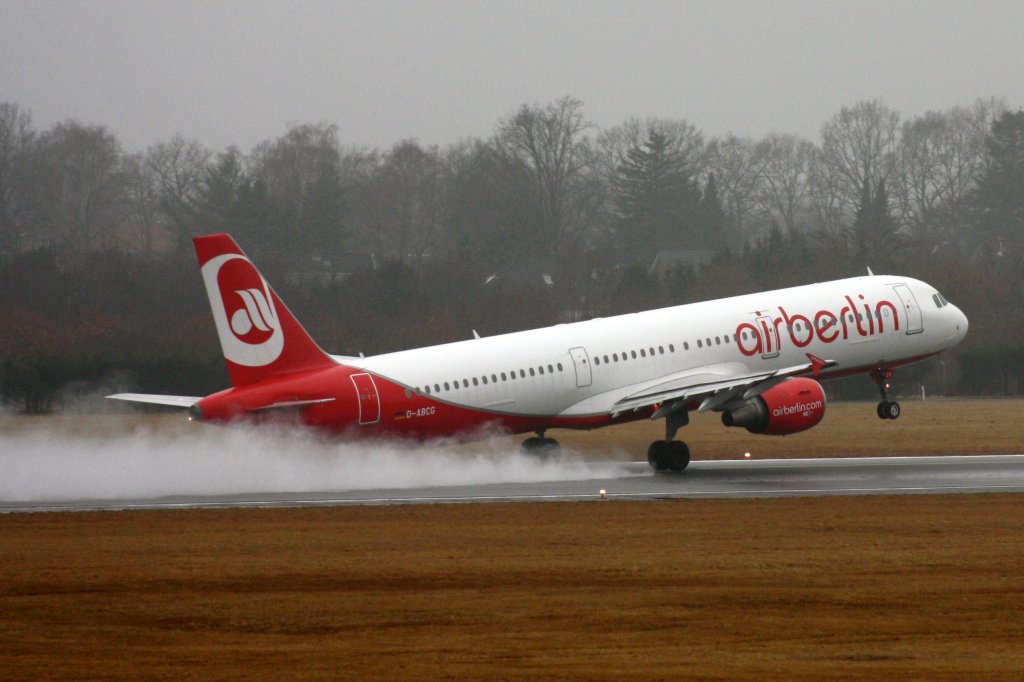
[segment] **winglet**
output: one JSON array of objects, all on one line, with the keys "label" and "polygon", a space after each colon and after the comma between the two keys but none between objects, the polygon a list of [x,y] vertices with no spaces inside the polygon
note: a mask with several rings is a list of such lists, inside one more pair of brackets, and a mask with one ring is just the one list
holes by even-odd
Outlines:
[{"label": "winglet", "polygon": [[811,363],[812,367],[812,375],[816,378],[818,377],[822,369],[837,364],[833,361],[827,361],[811,353],[807,353],[805,354]]}]

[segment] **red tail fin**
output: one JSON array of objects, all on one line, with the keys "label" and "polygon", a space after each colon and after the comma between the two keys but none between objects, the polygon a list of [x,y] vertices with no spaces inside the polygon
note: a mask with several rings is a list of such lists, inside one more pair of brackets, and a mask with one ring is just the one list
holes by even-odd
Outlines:
[{"label": "red tail fin", "polygon": [[274,376],[330,367],[338,364],[318,347],[230,236],[225,233],[197,237],[193,240],[231,382],[235,386],[247,385]]}]

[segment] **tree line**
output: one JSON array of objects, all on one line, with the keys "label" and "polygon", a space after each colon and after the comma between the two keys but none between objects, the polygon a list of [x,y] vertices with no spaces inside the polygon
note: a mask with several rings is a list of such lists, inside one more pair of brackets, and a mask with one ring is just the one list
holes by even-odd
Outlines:
[{"label": "tree line", "polygon": [[[971,334],[952,356],[900,374],[942,393],[1019,393],[1024,387],[1024,116],[995,98],[906,120],[881,101],[863,101],[842,109],[822,125],[818,141],[778,133],[755,139],[731,135],[709,138],[686,119],[633,119],[604,130],[587,121],[581,101],[568,97],[549,103],[522,106],[497,122],[492,135],[439,148],[404,139],[385,151],[343,145],[330,123],[299,124],[249,150],[211,150],[181,135],[128,154],[108,128],[68,120],[37,131],[27,110],[12,102],[0,103],[0,301],[6,316],[0,332],[0,396],[27,411],[45,411],[69,392],[107,385],[158,392],[194,393],[217,388],[227,381],[191,251],[191,236],[223,230],[234,235],[321,343],[332,352],[369,354],[562,322],[860,274],[866,269],[919,277],[936,285],[971,317]],[[853,385],[839,392],[860,396]]]}]

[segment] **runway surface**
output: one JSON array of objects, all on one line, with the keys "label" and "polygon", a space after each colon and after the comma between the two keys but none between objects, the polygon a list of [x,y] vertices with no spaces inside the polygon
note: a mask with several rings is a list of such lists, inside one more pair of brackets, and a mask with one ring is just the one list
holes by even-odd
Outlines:
[{"label": "runway surface", "polygon": [[598,500],[603,489],[607,499],[646,500],[689,498],[736,498],[879,494],[1024,492],[1024,455],[964,456],[703,461],[692,462],[685,473],[653,476],[646,463],[621,463],[621,475],[583,480],[388,489],[245,494],[135,499],[75,500],[16,502],[0,502],[0,512],[199,508],[331,506],[383,504],[415,504]]}]

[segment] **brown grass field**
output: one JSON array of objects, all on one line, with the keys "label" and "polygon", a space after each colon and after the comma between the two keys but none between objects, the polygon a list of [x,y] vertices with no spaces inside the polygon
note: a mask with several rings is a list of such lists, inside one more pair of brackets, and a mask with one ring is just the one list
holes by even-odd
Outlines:
[{"label": "brown grass field", "polygon": [[[1024,679],[1024,495],[976,494],[634,502],[615,501],[253,510],[203,510],[19,514],[0,515],[0,679],[894,679]],[[1021,401],[933,402],[907,404],[898,422],[879,422],[871,405],[835,405],[817,430],[781,439],[751,437],[700,418],[684,432],[697,457],[734,457],[748,449],[756,456],[1024,452]],[[564,443],[599,458],[643,451],[658,425],[642,424],[583,434],[555,433]],[[95,429],[95,423],[69,420],[64,429]],[[20,428],[21,420],[0,421],[0,431]]]}]

